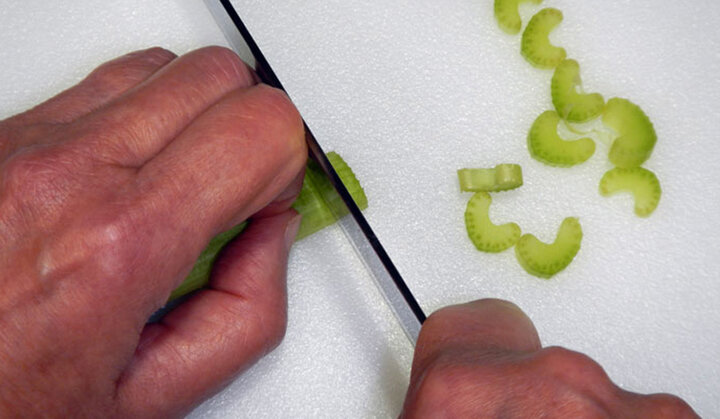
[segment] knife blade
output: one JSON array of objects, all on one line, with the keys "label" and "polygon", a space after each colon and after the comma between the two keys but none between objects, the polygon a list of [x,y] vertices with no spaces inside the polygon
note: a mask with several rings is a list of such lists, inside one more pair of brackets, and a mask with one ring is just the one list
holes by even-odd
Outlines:
[{"label": "knife blade", "polygon": [[[405,333],[412,343],[416,342],[422,324],[427,317],[362,213],[329,162],[322,148],[313,135],[307,124],[303,119],[309,156],[318,163],[346,207],[348,216],[338,213],[334,214],[339,224],[374,280],[378,288],[392,310]],[[205,0],[206,5],[232,47],[246,63],[253,67],[261,80],[268,85],[286,91],[234,7],[230,0]],[[335,207],[328,205],[331,210]]]}]

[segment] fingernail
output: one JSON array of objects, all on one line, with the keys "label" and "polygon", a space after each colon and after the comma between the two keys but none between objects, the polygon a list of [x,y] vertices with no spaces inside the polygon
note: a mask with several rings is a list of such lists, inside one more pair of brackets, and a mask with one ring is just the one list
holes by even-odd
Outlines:
[{"label": "fingernail", "polygon": [[289,251],[295,241],[302,219],[302,215],[298,214],[291,218],[286,227],[285,234],[285,239],[286,249]]}]

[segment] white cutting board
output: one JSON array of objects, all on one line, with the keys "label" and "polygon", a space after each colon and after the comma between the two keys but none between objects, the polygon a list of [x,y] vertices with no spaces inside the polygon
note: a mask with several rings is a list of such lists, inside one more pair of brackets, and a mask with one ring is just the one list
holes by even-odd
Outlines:
[{"label": "white cutting board", "polygon": [[[680,394],[704,417],[720,415],[720,367],[716,359],[720,351],[720,282],[720,198],[717,129],[720,118],[720,36],[715,26],[720,20],[720,3],[698,0],[691,6],[665,0],[650,2],[582,2],[546,0],[544,4],[562,9],[566,18],[552,38],[580,62],[586,89],[638,102],[654,122],[660,140],[647,166],[659,175],[665,193],[657,212],[645,221],[632,216],[630,199],[598,197],[597,182],[608,166],[602,145],[591,161],[573,169],[550,169],[528,158],[524,137],[535,116],[549,107],[549,72],[532,69],[519,55],[519,38],[502,34],[493,22],[491,0],[435,1],[248,0],[234,2],[322,145],[342,153],[359,175],[370,198],[369,221],[427,312],[448,304],[491,295],[515,301],[533,317],[545,344],[559,344],[588,353],[603,364],[614,380],[632,390],[647,392],[665,391]],[[360,417],[396,415],[406,382],[411,350],[340,232],[330,229],[297,245],[289,269],[290,325],[285,344],[227,390],[195,411],[196,417]],[[181,52],[205,44],[224,42],[200,3],[188,0],[102,4],[88,0],[65,4],[38,1],[3,5],[0,23],[3,47],[0,51],[0,118],[19,110],[74,82],[97,62],[131,49],[161,44]],[[462,214],[469,195],[457,191],[456,168],[489,166],[502,162],[517,162],[523,166],[526,184],[519,190],[495,196],[492,217],[499,221],[517,221],[524,230],[549,241],[564,216],[579,215],[585,232],[582,250],[569,268],[549,282],[530,277],[518,266],[511,251],[496,256],[477,253],[465,236]],[[526,21],[535,8],[524,8]]]},{"label": "white cutting board", "polygon": [[[535,117],[551,107],[549,85],[552,72],[531,68],[519,54],[519,36],[504,35],[493,21],[491,0],[354,0],[235,0],[251,30],[322,145],[344,154],[366,187],[370,202],[367,218],[427,312],[448,304],[486,296],[507,298],[519,304],[535,320],[544,344],[563,345],[588,353],[603,364],[613,379],[630,389],[643,392],[667,391],[681,394],[705,416],[720,415],[720,327],[720,177],[718,129],[720,122],[720,2],[712,1],[677,2],[668,0],[589,2],[546,0],[542,5],[560,8],[566,18],[550,38],[580,62],[586,90],[630,99],[642,107],[654,123],[659,140],[647,167],[658,173],[664,192],[659,208],[648,220],[635,217],[629,197],[601,198],[597,191],[598,180],[611,167],[603,144],[589,163],[570,169],[549,168],[529,158],[524,139]],[[488,167],[507,161],[523,165],[526,185],[515,191],[496,195],[491,214],[496,221],[517,221],[523,229],[549,242],[564,216],[580,216],[585,235],[581,250],[571,267],[548,282],[529,276],[519,266],[512,251],[493,256],[475,251],[466,236],[462,213],[469,196],[458,191],[455,169],[466,167]],[[526,20],[540,7],[526,7],[523,14]]]},{"label": "white cutting board", "polygon": [[[255,418],[381,417],[394,416],[399,411],[407,384],[412,348],[341,231],[335,228],[318,233],[296,245],[291,256],[288,275],[289,325],[282,345],[235,381],[226,390],[198,408],[191,416],[199,418]],[[202,46],[214,44],[227,45],[225,40],[201,0],[125,0],[121,2],[99,2],[95,0],[57,1],[31,0],[24,2],[0,1],[0,119],[21,111],[76,83],[99,63],[129,51],[161,45],[180,54]]]}]

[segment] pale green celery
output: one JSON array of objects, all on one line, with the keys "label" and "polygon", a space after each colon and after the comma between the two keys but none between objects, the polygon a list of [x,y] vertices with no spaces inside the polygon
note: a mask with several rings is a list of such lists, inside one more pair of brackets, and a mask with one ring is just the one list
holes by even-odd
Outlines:
[{"label": "pale green celery", "polygon": [[551,44],[549,38],[550,32],[562,21],[563,17],[561,10],[553,8],[545,8],[540,11],[531,18],[523,33],[521,43],[521,53],[531,65],[544,69],[552,69],[559,65],[566,57],[566,52],[564,48],[558,47]]},{"label": "pale green celery", "polygon": [[[348,210],[316,162],[308,161],[306,168],[302,189],[297,199],[293,205],[294,209],[303,216],[296,240],[306,237],[336,222],[336,215],[341,216],[347,214]],[[247,223],[243,223],[215,237],[201,254],[190,273],[182,284],[173,291],[168,301],[172,301],[205,286],[209,280],[213,264],[223,247],[241,233]],[[327,157],[360,209],[366,209],[368,205],[367,198],[360,184],[351,169],[337,153],[329,152]]]},{"label": "pale green celery", "polygon": [[561,62],[556,68],[551,81],[551,94],[553,103],[558,114],[564,119],[570,122],[584,122],[593,119],[601,114],[605,105],[602,95],[595,93],[587,94],[578,92],[578,88],[581,87],[581,82],[579,65],[576,60],[566,59]]},{"label": "pale green celery", "polygon": [[655,210],[659,203],[662,192],[658,178],[652,171],[639,167],[629,169],[619,168],[615,168],[605,173],[600,182],[599,188],[601,196],[609,196],[622,191],[630,192],[634,198],[634,208],[635,214],[641,217],[647,217]]},{"label": "pale green celery", "polygon": [[595,143],[589,138],[582,138],[575,140],[567,141],[562,139],[558,133],[558,126],[560,119],[557,113],[553,111],[546,111],[539,116],[533,124],[529,132],[527,141],[530,154],[535,159],[551,166],[568,167],[581,163],[587,160],[594,154],[595,148]]},{"label": "pale green celery", "polygon": [[560,227],[555,240],[552,244],[544,243],[531,234],[525,234],[518,241],[515,248],[516,256],[522,267],[530,274],[542,278],[549,278],[566,268],[572,261],[579,251],[583,235],[579,220],[573,217],[569,217],[564,219]]},{"label": "pale green celery", "polygon": [[176,288],[171,294],[168,301],[171,301],[198,289],[204,286],[208,282],[212,267],[219,253],[225,246],[229,242],[240,234],[245,228],[248,222],[244,222],[214,237],[203,251],[196,261],[191,271],[181,285]]},{"label": "pale green celery", "polygon": [[471,198],[467,205],[465,213],[465,220],[467,232],[469,237],[477,249],[481,251],[495,253],[503,251],[513,246],[519,239],[521,232],[520,227],[515,223],[510,223],[499,225],[493,224],[489,217],[489,208],[492,200],[489,194],[485,192],[477,192]]},{"label": "pale green celery", "polygon": [[613,129],[618,135],[611,147],[609,154],[610,161],[616,166],[622,168],[638,167],[650,157],[657,139],[653,125],[641,108],[628,100],[619,98],[612,98],[607,102],[602,119],[603,123]]},{"label": "pale green celery", "polygon": [[516,164],[501,164],[491,168],[463,169],[458,170],[458,176],[461,190],[467,192],[494,192],[510,190],[522,186],[523,183],[522,170],[520,166]]},{"label": "pale green celery", "polygon": [[603,124],[601,118],[598,117],[582,123],[569,122],[565,120],[560,120],[557,131],[560,137],[565,140],[572,140],[587,137],[604,144],[609,148],[617,135],[611,128]]},{"label": "pale green celery", "polygon": [[[306,170],[301,193],[293,205],[294,209],[303,215],[297,238],[299,240],[337,222],[337,216],[341,217],[347,214],[348,210],[341,198],[316,162],[309,161]],[[328,159],[357,205],[362,210],[366,209],[368,205],[367,198],[359,182],[349,166],[337,153],[329,152],[327,155]]]},{"label": "pale green celery", "polygon": [[500,28],[508,34],[515,34],[519,33],[522,25],[521,18],[518,9],[519,4],[522,3],[530,2],[534,4],[540,4],[543,0],[494,0],[494,14]]}]

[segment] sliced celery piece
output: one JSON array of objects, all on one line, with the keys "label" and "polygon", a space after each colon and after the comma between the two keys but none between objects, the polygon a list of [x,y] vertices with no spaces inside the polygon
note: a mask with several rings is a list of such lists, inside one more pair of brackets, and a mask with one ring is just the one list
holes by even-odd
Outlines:
[{"label": "sliced celery piece", "polygon": [[626,191],[632,193],[635,202],[634,207],[635,214],[641,217],[647,217],[655,210],[659,203],[662,192],[660,184],[656,175],[651,171],[641,167],[636,167],[628,169],[620,168],[615,168],[605,173],[600,182],[599,188],[601,196],[609,196],[622,191]]},{"label": "sliced celery piece", "polygon": [[489,208],[492,200],[489,194],[485,192],[477,192],[471,198],[467,205],[465,213],[465,220],[467,232],[469,237],[477,249],[481,251],[495,253],[503,251],[513,246],[519,239],[521,232],[520,227],[515,223],[509,223],[500,225],[496,225],[491,222],[489,216]]},{"label": "sliced celery piece", "polygon": [[536,119],[531,128],[527,138],[529,152],[533,158],[551,166],[568,167],[584,162],[594,154],[595,148],[595,143],[589,138],[582,138],[575,140],[567,141],[562,139],[558,134],[557,129],[560,119],[557,113],[553,111],[545,111]]},{"label": "sliced celery piece", "polygon": [[516,164],[501,164],[491,168],[465,169],[458,170],[458,176],[461,190],[467,192],[478,192],[482,191],[489,192],[494,192],[510,190],[522,186],[523,183],[522,170],[520,166]]},{"label": "sliced celery piece", "polygon": [[552,78],[551,87],[552,100],[556,110],[561,117],[570,122],[584,122],[599,116],[602,112],[605,104],[602,95],[595,93],[588,94],[578,93],[577,89],[581,86],[580,70],[578,62],[569,58],[561,62],[556,68]]},{"label": "sliced celery piece", "polygon": [[521,53],[531,65],[544,69],[551,69],[556,67],[562,61],[566,58],[566,52],[564,48],[558,47],[551,44],[549,40],[549,33],[562,21],[563,17],[561,10],[553,8],[545,8],[534,15],[531,19],[523,32],[521,44]]},{"label": "sliced celery piece", "polygon": [[640,107],[626,99],[618,98],[612,98],[607,102],[602,119],[603,123],[613,129],[619,136],[614,140],[609,153],[609,159],[615,166],[623,168],[630,168],[639,166],[650,157],[657,139],[653,125],[650,120]]},{"label": "sliced celery piece", "polygon": [[[348,212],[344,204],[318,165],[312,161],[308,161],[306,168],[302,189],[292,207],[303,216],[296,240],[306,237],[338,221],[329,207],[332,207],[341,217]],[[215,237],[201,254],[190,273],[182,284],[172,292],[168,301],[172,301],[189,293],[203,287],[208,283],[213,264],[222,248],[229,242],[240,234],[247,224],[243,223]],[[366,209],[368,205],[367,198],[359,182],[350,168],[337,153],[329,152],[327,157],[360,209]]]},{"label": "sliced celery piece", "polygon": [[542,278],[549,278],[566,268],[572,261],[579,251],[583,235],[579,220],[573,217],[568,217],[563,220],[556,237],[555,241],[551,244],[544,243],[531,234],[525,234],[518,241],[515,249],[517,258],[522,267],[530,274]]},{"label": "sliced celery piece", "polygon": [[495,0],[494,5],[494,14],[500,28],[508,34],[515,34],[519,33],[522,25],[521,18],[518,11],[518,7],[520,3],[531,2],[534,4],[540,4],[543,0]]}]

